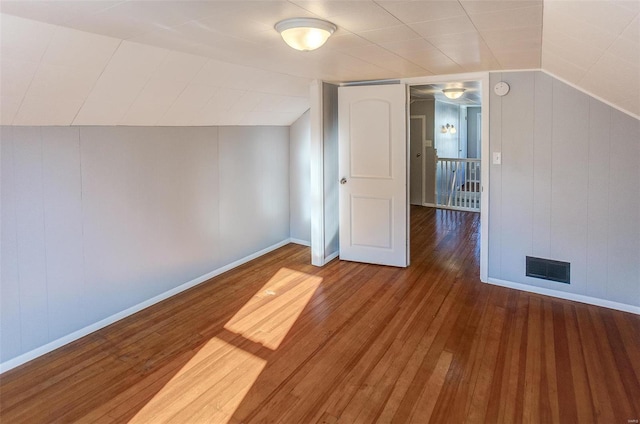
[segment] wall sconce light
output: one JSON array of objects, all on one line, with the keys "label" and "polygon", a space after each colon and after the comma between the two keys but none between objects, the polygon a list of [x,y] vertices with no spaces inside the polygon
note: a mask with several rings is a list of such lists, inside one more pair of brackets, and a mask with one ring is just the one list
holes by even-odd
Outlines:
[{"label": "wall sconce light", "polygon": [[280,21],[274,27],[281,35],[284,41],[291,47],[300,51],[312,51],[322,46],[327,40],[337,29],[336,25],[330,22],[313,18],[291,18]]},{"label": "wall sconce light", "polygon": [[456,134],[457,132],[456,128],[452,125],[447,123],[446,125],[442,125],[441,129],[441,133],[446,134],[444,133]]},{"label": "wall sconce light", "polygon": [[460,98],[466,90],[467,89],[461,88],[448,88],[442,90],[443,94],[448,98],[454,100]]}]

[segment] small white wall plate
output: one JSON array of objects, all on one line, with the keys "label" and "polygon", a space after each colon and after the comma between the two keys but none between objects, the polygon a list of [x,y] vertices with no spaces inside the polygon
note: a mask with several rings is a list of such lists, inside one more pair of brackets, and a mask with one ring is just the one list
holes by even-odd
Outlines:
[{"label": "small white wall plate", "polygon": [[505,82],[504,81],[500,81],[494,86],[494,90],[495,94],[499,96],[503,96],[507,94],[510,90],[510,86]]}]

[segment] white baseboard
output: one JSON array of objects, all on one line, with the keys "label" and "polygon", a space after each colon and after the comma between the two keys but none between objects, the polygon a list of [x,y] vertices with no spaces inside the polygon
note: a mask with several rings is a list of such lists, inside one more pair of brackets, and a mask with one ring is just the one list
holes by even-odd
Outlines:
[{"label": "white baseboard", "polygon": [[58,339],[25,353],[4,362],[0,363],[0,374],[43,355],[125,318],[166,299],[202,283],[223,273],[290,243],[292,239],[286,239],[280,242],[247,256],[192,280],[181,285],[124,310]]},{"label": "white baseboard", "polygon": [[525,284],[512,282],[494,278],[488,278],[488,283],[491,284],[514,289],[545,295],[592,305],[604,307],[640,315],[640,307],[593,297],[572,293],[537,287]]},{"label": "white baseboard", "polygon": [[328,263],[339,256],[339,251],[337,251],[331,254],[326,257],[325,258],[325,262],[323,263],[327,264]]},{"label": "white baseboard", "polygon": [[310,242],[305,240],[295,238],[291,238],[289,239],[291,243],[297,244],[310,247]]}]

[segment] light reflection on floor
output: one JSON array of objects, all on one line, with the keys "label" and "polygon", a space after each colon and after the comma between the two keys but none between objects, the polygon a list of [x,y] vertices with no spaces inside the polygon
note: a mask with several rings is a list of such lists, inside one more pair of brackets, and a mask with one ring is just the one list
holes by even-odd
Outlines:
[{"label": "light reflection on floor", "polygon": [[273,350],[277,349],[315,292],[321,282],[322,278],[291,270],[283,267],[276,274],[224,327],[226,329]]},{"label": "light reflection on floor", "polygon": [[281,268],[236,314],[224,327],[219,337],[214,337],[202,347],[178,373],[131,419],[131,423],[192,422],[227,423],[268,362],[261,351],[266,348],[273,352],[278,348],[322,282],[322,278],[285,268]]}]

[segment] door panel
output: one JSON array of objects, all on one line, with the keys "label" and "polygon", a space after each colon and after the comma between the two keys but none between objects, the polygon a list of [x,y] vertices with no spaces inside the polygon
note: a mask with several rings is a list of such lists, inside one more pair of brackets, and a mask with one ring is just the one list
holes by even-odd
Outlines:
[{"label": "door panel", "polygon": [[340,175],[342,179],[340,187],[340,259],[396,266],[407,267],[407,184],[406,117],[406,96],[405,85],[339,87],[339,123]]},{"label": "door panel", "polygon": [[351,165],[350,170],[351,177],[374,178],[392,178],[390,123],[391,106],[389,102],[375,99],[365,99],[354,102],[350,105],[350,118],[351,124],[349,128],[350,150]]},{"label": "door panel", "polygon": [[[363,246],[376,247],[389,249],[393,246],[391,238],[393,217],[392,216],[392,204],[391,199],[371,198],[352,195],[351,200],[351,206],[352,210],[351,219],[351,237],[352,245],[357,246]],[[371,228],[376,228],[380,231],[371,231]]]}]

